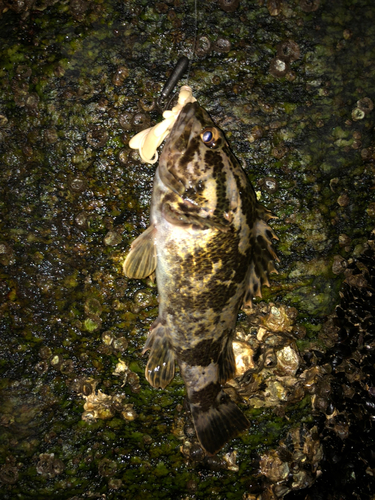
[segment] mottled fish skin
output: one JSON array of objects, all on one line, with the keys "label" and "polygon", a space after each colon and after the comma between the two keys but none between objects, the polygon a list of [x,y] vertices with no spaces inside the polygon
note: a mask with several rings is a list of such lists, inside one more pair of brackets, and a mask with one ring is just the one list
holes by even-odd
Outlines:
[{"label": "mottled fish skin", "polygon": [[[155,270],[159,295],[159,316],[152,326],[144,350],[151,349],[145,376],[153,387],[166,387],[174,376],[175,362],[178,362],[186,387],[192,415],[198,438],[203,448],[213,455],[227,442],[249,426],[248,420],[222,389],[222,384],[235,376],[235,364],[232,344],[238,311],[242,303],[250,304],[253,295],[260,295],[262,283],[268,284],[268,274],[274,270],[273,260],[277,258],[271,246],[272,239],[276,237],[266,221],[273,216],[257,202],[254,191],[243,170],[231,152],[222,132],[216,128],[206,111],[195,101],[184,106],[165,144],[155,176],[151,208],[150,226],[133,244],[124,266],[124,271],[129,277],[144,278]],[[202,131],[212,132],[212,140],[207,141],[210,135],[202,137]]]}]

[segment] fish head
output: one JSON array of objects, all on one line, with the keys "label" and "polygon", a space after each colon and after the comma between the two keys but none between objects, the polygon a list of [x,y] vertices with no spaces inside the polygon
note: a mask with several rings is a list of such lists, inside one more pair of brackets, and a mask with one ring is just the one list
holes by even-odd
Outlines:
[{"label": "fish head", "polygon": [[159,174],[164,183],[174,192],[186,200],[207,208],[214,204],[217,197],[215,192],[219,186],[223,187],[219,174],[224,172],[232,155],[223,133],[214,123],[208,113],[196,102],[185,104],[181,111],[165,143],[159,164]]}]

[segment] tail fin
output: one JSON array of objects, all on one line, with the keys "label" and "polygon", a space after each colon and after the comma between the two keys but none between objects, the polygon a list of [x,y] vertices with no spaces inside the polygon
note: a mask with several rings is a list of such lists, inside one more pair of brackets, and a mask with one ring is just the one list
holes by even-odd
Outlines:
[{"label": "tail fin", "polygon": [[[210,389],[219,388],[216,396],[213,394],[208,395],[206,390],[193,393],[190,402],[190,406],[197,436],[202,447],[210,454],[215,454],[229,441],[245,430],[250,426],[249,422],[237,405],[231,401],[228,395],[221,389],[219,384],[212,384]],[[208,405],[207,396],[210,400],[213,395],[212,404]]]}]

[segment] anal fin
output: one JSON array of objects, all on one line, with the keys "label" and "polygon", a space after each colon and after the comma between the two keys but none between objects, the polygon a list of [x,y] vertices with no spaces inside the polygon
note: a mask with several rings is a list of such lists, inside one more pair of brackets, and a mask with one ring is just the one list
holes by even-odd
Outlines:
[{"label": "anal fin", "polygon": [[229,336],[226,343],[224,348],[220,355],[218,362],[219,372],[219,383],[224,384],[229,380],[235,377],[236,370],[236,366],[232,342],[232,336]]},{"label": "anal fin", "polygon": [[131,245],[131,249],[123,265],[123,270],[125,275],[130,278],[139,279],[145,278],[155,271],[157,261],[156,256],[156,252],[154,240],[156,230],[154,226],[149,226]]},{"label": "anal fin", "polygon": [[155,327],[151,329],[150,333],[143,350],[143,354],[150,348],[150,353],[147,365],[145,371],[146,378],[153,387],[160,388],[158,387],[165,388],[170,383],[174,376],[175,370],[175,355],[170,343],[168,333],[168,329],[159,322]]}]

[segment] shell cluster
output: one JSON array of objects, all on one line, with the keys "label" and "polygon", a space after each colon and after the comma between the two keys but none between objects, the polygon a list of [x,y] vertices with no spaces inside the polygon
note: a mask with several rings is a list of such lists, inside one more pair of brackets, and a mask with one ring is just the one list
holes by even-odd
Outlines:
[{"label": "shell cluster", "polygon": [[[85,399],[84,407],[84,411],[82,415],[82,420],[91,423],[95,422],[100,419],[105,420],[112,419],[115,415],[120,414],[124,420],[132,421],[137,418],[137,414],[133,407],[134,405],[130,403],[125,403],[125,395],[121,393],[116,393],[112,395],[106,394],[100,390],[95,390],[100,381],[90,378],[77,380],[72,381],[72,389]],[[120,360],[113,375],[117,376],[126,374],[124,378],[124,385],[126,381],[128,373],[132,374],[124,362]],[[138,392],[138,377],[135,373],[135,380],[130,376],[129,381],[132,386],[137,385],[137,390],[132,392]]]}]

